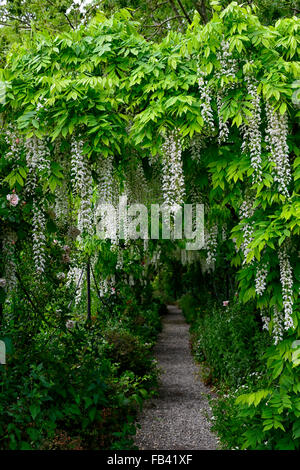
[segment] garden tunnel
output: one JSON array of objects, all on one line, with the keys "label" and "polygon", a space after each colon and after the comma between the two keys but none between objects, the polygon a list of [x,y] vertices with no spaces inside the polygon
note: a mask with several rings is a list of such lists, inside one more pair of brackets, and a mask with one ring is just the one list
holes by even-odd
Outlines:
[{"label": "garden tunnel", "polygon": [[[154,315],[147,328],[144,312],[152,302],[160,309],[160,298],[153,299],[153,290],[163,298],[175,298],[177,293],[211,291],[218,306],[225,307],[232,300],[250,309],[262,328],[268,330],[273,345],[269,362],[271,386],[240,398],[240,404],[246,408],[255,404],[255,424],[263,422],[265,432],[289,432],[299,447],[299,313],[299,179],[297,79],[299,75],[299,18],[280,19],[275,26],[262,25],[251,9],[232,3],[222,12],[217,5],[212,20],[203,26],[197,13],[186,32],[171,32],[158,43],[148,41],[139,34],[129,12],[123,9],[110,18],[96,16],[89,25],[55,36],[37,31],[23,46],[11,50],[1,74],[6,96],[2,103],[0,215],[2,244],[1,275],[1,336],[10,338],[12,330],[23,348],[28,341],[33,354],[53,348],[52,368],[59,360],[59,350],[73,365],[71,342],[78,344],[77,361],[94,349],[104,324],[135,322],[148,340],[157,326]],[[124,217],[121,237],[117,230],[111,238],[101,239],[96,229],[99,203],[119,207],[115,214],[120,217],[119,197],[131,204],[143,204],[148,210],[153,203],[164,207],[203,204],[205,246],[199,250],[186,250],[186,240],[130,239]],[[85,374],[100,391],[97,400],[105,407],[105,377],[109,374],[107,361],[96,362],[104,381],[89,377],[89,368],[94,359],[88,356]],[[27,440],[38,440],[36,428],[29,428],[29,438],[15,426],[8,440],[10,446],[26,446]],[[29,413],[32,422],[39,418],[42,407],[28,381]],[[287,396],[281,412],[266,417],[265,402],[279,397]],[[51,389],[41,358],[31,369],[31,373]],[[87,395],[87,428],[98,413],[97,402],[92,407]],[[113,324],[104,341],[112,339],[122,348],[120,336]],[[250,447],[262,443],[261,435],[256,432],[258,443],[249,432],[244,439]],[[124,333],[128,346],[142,355],[135,341]],[[111,407],[102,420],[113,421],[115,408]],[[60,417],[58,412],[54,420],[50,415],[45,422],[53,428]],[[277,392],[279,375],[284,391]],[[94,428],[88,438],[93,442]],[[143,365],[139,364],[141,374],[145,372]],[[65,342],[61,349],[62,334]]]}]

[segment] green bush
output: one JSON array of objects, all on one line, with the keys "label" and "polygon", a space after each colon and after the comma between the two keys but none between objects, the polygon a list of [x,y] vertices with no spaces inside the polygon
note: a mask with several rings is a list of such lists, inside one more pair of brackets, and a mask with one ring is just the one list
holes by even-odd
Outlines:
[{"label": "green bush", "polygon": [[[28,331],[27,345],[23,340],[8,357],[7,369],[0,369],[0,422],[1,448],[14,450],[21,449],[85,449],[132,448],[133,443],[132,436],[135,432],[134,422],[137,411],[155,387],[157,382],[157,372],[152,357],[151,349],[152,343],[147,346],[139,335],[122,327],[117,319],[113,319],[110,329],[100,328],[97,321],[88,327],[78,324],[70,332],[48,327],[33,335]],[[159,318],[156,307],[154,313],[148,313],[148,317]]]},{"label": "green bush", "polygon": [[187,293],[182,296],[179,300],[179,305],[183,312],[185,317],[188,322],[189,323],[193,322],[200,314],[199,300],[193,295],[189,293]]},{"label": "green bush", "polygon": [[269,343],[269,336],[266,332],[262,332],[258,321],[256,320],[250,307],[246,307],[237,303],[230,307],[224,307],[214,308],[209,312],[198,318],[192,326],[191,330],[193,334],[193,350],[196,356],[199,361],[204,361],[209,368],[212,381],[221,381],[230,386],[237,386],[243,384],[249,373],[262,369],[262,355],[265,351]]},{"label": "green bush", "polygon": [[109,345],[109,349],[108,354],[113,363],[118,363],[121,373],[127,370],[134,371],[139,376],[145,375],[151,368],[152,360],[150,351],[148,345],[141,342],[138,337],[135,336],[130,332],[124,329],[115,327],[105,331],[104,336]]}]

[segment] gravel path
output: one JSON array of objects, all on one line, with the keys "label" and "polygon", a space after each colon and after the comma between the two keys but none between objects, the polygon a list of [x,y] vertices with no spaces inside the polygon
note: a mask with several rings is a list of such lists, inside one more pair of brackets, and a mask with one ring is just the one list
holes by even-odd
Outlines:
[{"label": "gravel path", "polygon": [[199,369],[196,365],[191,355],[189,345],[189,328],[184,319],[180,310],[174,306],[168,306],[168,312],[163,321],[163,329],[155,349],[155,355],[163,371],[161,379],[160,393],[159,397],[148,402],[138,420],[141,426],[137,431],[135,442],[139,450],[212,450],[217,449],[217,440],[210,430],[210,426],[204,412],[208,410],[208,402],[204,394],[210,391],[199,379]]}]

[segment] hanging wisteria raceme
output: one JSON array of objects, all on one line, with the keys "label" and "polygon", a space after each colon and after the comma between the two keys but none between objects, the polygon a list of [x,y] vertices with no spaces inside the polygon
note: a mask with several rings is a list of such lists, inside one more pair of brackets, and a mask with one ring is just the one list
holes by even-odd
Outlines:
[{"label": "hanging wisteria raceme", "polygon": [[142,163],[139,159],[138,161],[133,164],[128,170],[126,176],[126,185],[128,196],[129,203],[142,203],[147,204],[149,201],[149,194],[150,194],[148,182],[145,175]]},{"label": "hanging wisteria raceme", "polygon": [[118,248],[117,258],[116,269],[117,270],[122,270],[124,265],[123,254],[122,248],[121,250],[119,246]]},{"label": "hanging wisteria raceme", "polygon": [[173,207],[177,205],[181,205],[184,201],[185,190],[184,187],[184,181],[182,161],[182,148],[179,134],[177,130],[171,130],[166,134],[162,148],[163,152],[162,173],[162,185],[164,205],[169,207]]},{"label": "hanging wisteria raceme", "polygon": [[213,270],[217,255],[218,235],[218,226],[219,225],[215,224],[214,225],[207,230],[206,229],[205,238],[205,244],[207,252],[206,258],[206,262],[209,269]]},{"label": "hanging wisteria raceme", "polygon": [[219,145],[227,141],[229,134],[229,128],[228,123],[224,121],[221,111],[222,104],[222,96],[221,92],[218,92],[217,97],[217,108],[218,114],[219,128],[218,141]]},{"label": "hanging wisteria raceme", "polygon": [[257,295],[260,296],[265,292],[266,288],[267,285],[266,280],[268,273],[268,265],[265,263],[263,263],[258,266],[256,270],[255,285],[255,290]]},{"label": "hanging wisteria raceme", "polygon": [[220,64],[220,68],[216,75],[219,79],[229,81],[229,83],[223,84],[218,90],[216,99],[217,105],[218,118],[219,126],[219,130],[218,141],[219,145],[227,141],[229,134],[229,126],[227,121],[225,122],[221,112],[225,91],[225,89],[230,89],[235,87],[235,83],[233,80],[229,80],[235,78],[237,70],[237,64],[236,60],[232,57],[232,53],[228,50],[230,46],[229,41],[225,41],[223,37],[220,50],[217,55],[217,58]]},{"label": "hanging wisteria raceme", "polygon": [[211,91],[209,85],[205,81],[204,76],[204,72],[198,66],[198,85],[201,103],[201,115],[203,119],[204,123],[204,129],[211,133],[215,130],[215,126],[213,117],[213,113],[211,105]]},{"label": "hanging wisteria raceme", "polygon": [[283,338],[283,333],[284,329],[283,322],[283,315],[274,304],[273,308],[272,323],[273,327],[272,332],[273,332],[274,344],[277,345]]},{"label": "hanging wisteria raceme", "polygon": [[246,221],[253,216],[254,212],[252,199],[249,194],[246,194],[244,200],[241,205],[240,210],[240,220],[246,220],[242,228],[243,234],[243,241],[241,247],[244,257],[243,263],[245,263],[248,255],[250,251],[249,246],[253,239],[253,222]]},{"label": "hanging wisteria raceme", "polygon": [[65,158],[61,151],[61,139],[57,138],[54,143],[53,157],[56,164],[57,163],[62,171],[64,178],[60,184],[56,186],[55,193],[55,202],[54,209],[56,221],[64,224],[73,222],[72,221],[70,198],[67,196],[68,192],[67,175],[69,174],[70,166],[70,160]]},{"label": "hanging wisteria raceme", "polygon": [[268,331],[269,331],[270,318],[266,313],[264,309],[260,310],[262,322],[263,324],[262,329]]},{"label": "hanging wisteria raceme", "polygon": [[46,175],[50,173],[50,162],[51,164],[50,156],[51,158],[50,150],[47,144],[46,139],[40,139],[34,136],[25,141],[26,161],[28,168],[28,173],[26,181],[26,192],[32,195],[35,191],[36,187],[38,183],[39,176],[42,174]]},{"label": "hanging wisteria raceme", "polygon": [[289,257],[287,251],[286,244],[279,249],[278,255],[280,270],[280,278],[282,289],[283,306],[284,314],[284,326],[286,330],[294,327],[292,316],[293,312],[293,275]]},{"label": "hanging wisteria raceme", "polygon": [[190,145],[190,152],[191,158],[193,161],[200,162],[201,156],[201,151],[205,146],[204,137],[200,135],[197,135],[191,140]]},{"label": "hanging wisteria raceme", "polygon": [[40,139],[34,136],[25,141],[24,143],[26,155],[26,161],[28,169],[28,175],[27,175],[25,191],[27,194],[34,195],[38,182],[40,174],[45,172],[49,173],[50,169],[50,151],[48,145],[44,139]]},{"label": "hanging wisteria raceme", "polygon": [[15,248],[15,244],[17,240],[17,235],[14,231],[9,228],[5,228],[2,235],[2,251],[4,263],[4,279],[3,286],[8,292],[12,290],[16,287],[17,282],[16,273]]},{"label": "hanging wisteria raceme", "polygon": [[252,177],[253,184],[262,181],[262,169],[261,146],[262,137],[260,129],[261,119],[261,113],[260,98],[257,92],[257,83],[253,77],[245,76],[245,81],[247,85],[247,89],[248,93],[252,98],[251,102],[253,106],[251,110],[252,117],[247,117],[248,123],[240,127],[243,135],[242,152],[244,153],[249,151],[251,160],[251,166],[254,171]]},{"label": "hanging wisteria raceme", "polygon": [[5,140],[8,146],[8,150],[5,155],[5,159],[13,161],[17,161],[22,150],[24,142],[24,140],[17,130],[13,125],[10,125],[5,131]]},{"label": "hanging wisteria raceme", "polygon": [[223,39],[221,42],[221,46],[220,50],[217,55],[217,58],[220,64],[220,69],[218,72],[218,77],[220,77],[224,76],[228,78],[235,78],[237,70],[237,63],[236,59],[233,58],[232,54],[229,49],[230,49],[230,43],[229,41],[225,41],[223,37]]},{"label": "hanging wisteria raceme", "polygon": [[103,203],[112,204],[113,202],[114,189],[113,172],[113,156],[111,155],[101,159],[100,172],[100,181],[98,189],[100,202]]},{"label": "hanging wisteria raceme", "polygon": [[87,166],[83,181],[81,193],[80,208],[78,219],[78,228],[82,233],[86,232],[92,235],[94,226],[93,221],[92,201],[93,187],[92,177],[88,167]]},{"label": "hanging wisteria raceme", "polygon": [[[100,181],[98,187],[98,201],[97,208],[95,212],[95,224],[102,224],[102,219],[103,215],[101,211],[101,205],[113,205],[115,208],[117,213],[116,216],[118,221],[119,188],[119,184],[117,180],[114,176],[114,170],[113,163],[114,157],[112,156],[105,157],[107,158],[102,157],[100,162],[99,169],[99,179]],[[118,232],[114,231],[113,220],[107,217],[106,222],[106,233],[105,237],[110,239],[112,244],[110,249],[114,250],[118,245]]]},{"label": "hanging wisteria raceme", "polygon": [[67,187],[66,180],[63,180],[62,185],[56,187],[55,194],[56,198],[55,199],[55,203],[54,210],[56,219],[64,223],[68,220],[70,210],[69,205],[69,197],[68,199],[67,194],[68,189]]},{"label": "hanging wisteria raceme", "polygon": [[84,157],[82,153],[83,149],[83,141],[77,141],[73,136],[71,143],[71,174],[74,190],[75,193],[79,194],[81,193],[82,181],[85,169]]},{"label": "hanging wisteria raceme", "polygon": [[87,159],[83,153],[83,141],[81,140],[77,141],[74,137],[71,143],[71,173],[75,191],[80,197],[80,207],[78,217],[78,228],[81,232],[85,232],[91,234],[93,233],[93,220],[92,203],[93,187],[91,171]]},{"label": "hanging wisteria raceme", "polygon": [[278,189],[280,193],[288,197],[289,197],[289,191],[288,187],[291,181],[291,170],[289,156],[289,149],[287,144],[288,128],[288,118],[286,113],[282,115],[279,111],[275,111],[267,100],[266,105],[267,124],[266,135],[267,148],[270,153],[270,158],[275,168],[274,181],[278,183]]},{"label": "hanging wisteria raceme", "polygon": [[72,284],[75,286],[75,294],[74,301],[75,305],[78,305],[81,301],[84,283],[85,270],[81,268],[74,266],[76,267],[70,267],[69,271],[68,271],[67,275],[66,288],[70,288]]},{"label": "hanging wisteria raceme", "polygon": [[227,232],[227,228],[225,224],[224,226],[223,224],[221,233],[222,237],[222,241],[226,241],[228,237]]},{"label": "hanging wisteria raceme", "polygon": [[140,160],[137,162],[137,166],[135,172],[136,185],[138,194],[135,196],[137,197],[136,202],[140,202],[142,203],[143,201],[147,202],[147,201],[149,194],[148,182],[145,176],[144,170],[143,167],[142,163]]},{"label": "hanging wisteria raceme", "polygon": [[35,265],[36,271],[39,275],[43,273],[45,269],[46,261],[46,256],[45,252],[46,244],[46,239],[45,235],[46,231],[46,220],[45,215],[39,204],[34,200],[33,203],[32,231],[33,243],[33,257]]}]

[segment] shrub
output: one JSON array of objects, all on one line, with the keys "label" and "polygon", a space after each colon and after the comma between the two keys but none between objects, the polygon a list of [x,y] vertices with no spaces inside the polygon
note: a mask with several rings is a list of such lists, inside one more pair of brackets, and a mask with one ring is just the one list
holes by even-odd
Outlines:
[{"label": "shrub", "polygon": [[146,374],[151,368],[152,360],[149,348],[150,345],[141,342],[139,338],[135,336],[130,332],[124,329],[115,327],[104,331],[104,337],[109,345],[109,349],[107,353],[112,362],[119,364],[119,372],[121,373],[127,370],[134,371],[137,375],[142,376]]},{"label": "shrub", "polygon": [[246,307],[237,303],[230,307],[214,308],[197,319],[191,328],[193,335],[193,350],[198,360],[203,361],[209,366],[212,381],[220,380],[231,386],[237,386],[243,383],[248,375],[252,372],[262,369],[262,355],[269,344],[269,337],[267,333],[261,331],[260,324],[255,318],[250,307]]}]

